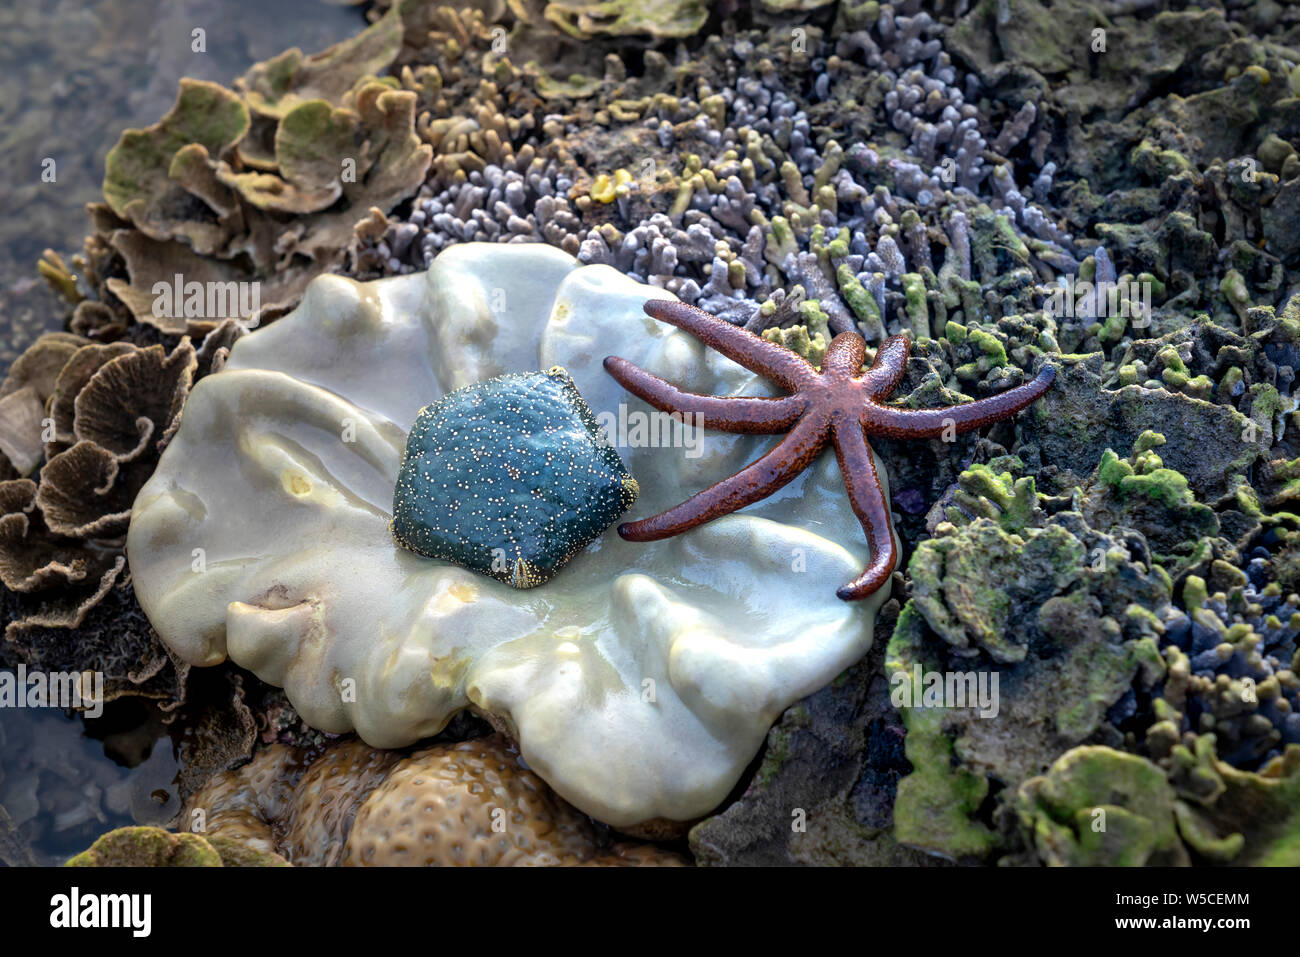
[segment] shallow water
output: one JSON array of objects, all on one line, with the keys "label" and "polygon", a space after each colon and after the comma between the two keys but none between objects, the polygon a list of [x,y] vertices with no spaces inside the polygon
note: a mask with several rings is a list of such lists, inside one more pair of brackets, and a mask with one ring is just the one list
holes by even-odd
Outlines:
[{"label": "shallow water", "polygon": [[[53,4],[13,3],[0,9],[0,166],[8,172],[0,182],[0,372],[41,332],[59,329],[71,306],[51,292],[34,268],[44,249],[52,248],[68,261],[80,249],[88,224],[83,205],[100,200],[104,158],[124,128],[152,125],[171,107],[181,75],[229,83],[253,64],[294,45],[311,54],[356,33],[366,25],[358,8],[314,0],[277,0],[271,6],[259,0],[62,0]],[[164,823],[176,812],[174,749],[155,713],[141,703],[110,704],[107,718],[88,723],[57,709],[0,708],[0,804],[39,864],[60,863],[112,828],[133,823]],[[0,814],[0,862],[4,856],[7,821]],[[195,30],[203,30],[203,51],[196,50]]]},{"label": "shallow water", "polygon": [[[105,831],[132,824],[165,824],[179,812],[180,802],[173,782],[178,768],[171,739],[162,735],[161,725],[138,704],[116,709],[112,717],[89,723],[56,709],[13,708],[0,712],[0,804],[10,820],[0,819],[0,861],[11,846],[3,833],[10,827],[17,830],[17,841],[32,851],[31,864],[57,865],[83,850]],[[120,727],[124,716],[133,727]]]},{"label": "shallow water", "polygon": [[[358,8],[315,0],[277,0],[273,5],[253,0],[59,0],[53,4],[16,3],[0,6],[0,170],[0,211],[0,375],[38,334],[58,328],[70,307],[36,275],[36,262],[48,247],[66,258],[79,251],[88,226],[84,204],[100,200],[105,156],[124,128],[147,126],[157,121],[172,105],[181,75],[228,84],[253,64],[295,45],[310,54],[355,34],[366,25]],[[195,30],[202,30],[204,51],[196,52]]]}]

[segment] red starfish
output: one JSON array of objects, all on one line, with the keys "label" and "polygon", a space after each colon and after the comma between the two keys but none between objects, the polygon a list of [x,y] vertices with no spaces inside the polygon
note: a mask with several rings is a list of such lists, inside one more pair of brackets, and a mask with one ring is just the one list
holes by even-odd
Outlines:
[{"label": "red starfish", "polygon": [[715,397],[688,393],[616,356],[604,359],[605,370],[629,391],[661,411],[700,415],[704,425],[727,432],[773,434],[789,430],[789,436],[747,467],[659,515],[619,525],[619,533],[625,540],[647,542],[673,536],[763,499],[788,484],[815,460],[828,441],[833,443],[849,498],[871,546],[872,560],[861,576],[838,589],[837,596],[846,601],[864,599],[888,580],[898,559],[886,502],[866,436],[883,436],[896,439],[938,437],[947,431],[965,432],[1014,415],[1047,392],[1054,378],[1054,367],[1045,364],[1034,380],[988,398],[946,408],[919,410],[904,409],[883,404],[902,379],[911,345],[905,336],[888,337],[881,345],[868,372],[861,373],[867,347],[861,335],[846,331],[833,338],[819,371],[796,353],[679,301],[656,299],[644,304],[649,316],[686,330],[713,349],[793,393],[782,397]]}]

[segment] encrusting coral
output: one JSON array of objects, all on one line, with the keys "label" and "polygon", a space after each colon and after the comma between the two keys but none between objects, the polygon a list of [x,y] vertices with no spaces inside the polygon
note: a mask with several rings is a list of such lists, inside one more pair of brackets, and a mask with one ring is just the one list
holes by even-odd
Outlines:
[{"label": "encrusting coral", "polygon": [[853,606],[837,601],[829,587],[789,588],[791,578],[829,584],[868,562],[833,459],[827,456],[782,491],[747,510],[670,541],[634,546],[607,532],[540,590],[522,591],[395,545],[387,527],[407,432],[422,405],[444,392],[512,371],[565,367],[643,491],[631,517],[662,509],[702,474],[730,471],[757,452],[755,439],[709,434],[630,402],[600,364],[614,339],[637,364],[704,392],[724,395],[765,389],[760,379],[676,329],[643,317],[644,300],[665,294],[542,245],[463,244],[443,252],[429,272],[365,285],[330,276],[316,280],[296,312],[236,342],[222,371],[198,384],[158,469],[135,502],[128,542],[136,593],[167,647],[191,665],[215,665],[228,658],[284,690],[310,726],[335,733],[354,729],[374,747],[404,746],[439,731],[454,714],[472,705],[512,733],[530,767],[572,805],[620,829],[662,818],[682,822],[707,813],[726,796],[758,749],[773,718],[789,703],[825,684],[866,651],[884,590]]},{"label": "encrusting coral", "polygon": [[216,846],[242,847],[248,854],[279,855],[298,866],[617,866],[640,865],[677,866],[685,862],[677,855],[653,846],[609,841],[608,836],[554,793],[519,760],[518,751],[499,735],[405,752],[373,750],[355,739],[331,744],[319,755],[275,744],[241,769],[216,776],[186,804],[181,820]]}]

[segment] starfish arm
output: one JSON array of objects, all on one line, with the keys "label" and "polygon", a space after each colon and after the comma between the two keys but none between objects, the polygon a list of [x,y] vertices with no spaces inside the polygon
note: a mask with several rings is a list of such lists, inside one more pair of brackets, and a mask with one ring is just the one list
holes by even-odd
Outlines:
[{"label": "starfish arm", "polygon": [[678,505],[654,516],[620,525],[617,532],[626,540],[641,542],[655,541],[675,535],[723,516],[769,496],[787,484],[811,464],[826,443],[827,431],[825,420],[812,416],[802,419],[786,437],[763,456],[735,474],[692,496]]},{"label": "starfish arm", "polygon": [[675,300],[655,299],[646,302],[643,307],[646,313],[657,320],[682,328],[708,346],[753,372],[763,375],[792,392],[816,378],[818,373],[812,365],[792,351],[696,308]]},{"label": "starfish arm", "polygon": [[940,437],[950,428],[960,433],[974,430],[990,423],[1012,417],[1046,393],[1054,380],[1055,370],[1047,364],[1032,381],[993,396],[961,405],[937,409],[910,410],[872,403],[864,410],[862,420],[868,435],[900,439]]},{"label": "starfish arm", "polygon": [[888,337],[877,350],[874,361],[867,375],[869,392],[874,397],[885,397],[893,393],[903,378],[910,353],[910,340],[904,335]]},{"label": "starfish arm", "polygon": [[860,426],[856,423],[846,423],[835,428],[833,434],[834,446],[850,503],[864,530],[871,549],[871,561],[861,576],[838,589],[837,594],[842,600],[851,601],[865,598],[886,583],[894,571],[898,558],[889,512],[871,451]]},{"label": "starfish arm", "polygon": [[827,350],[823,363],[823,370],[849,378],[853,378],[859,375],[865,360],[865,342],[861,336],[852,332],[846,332],[835,336]]},{"label": "starfish arm", "polygon": [[687,392],[619,357],[611,356],[603,360],[606,371],[627,390],[662,412],[701,417],[695,424],[728,432],[772,434],[787,431],[807,407],[806,399],[797,395],[773,398],[761,397],[725,397],[705,396]]}]

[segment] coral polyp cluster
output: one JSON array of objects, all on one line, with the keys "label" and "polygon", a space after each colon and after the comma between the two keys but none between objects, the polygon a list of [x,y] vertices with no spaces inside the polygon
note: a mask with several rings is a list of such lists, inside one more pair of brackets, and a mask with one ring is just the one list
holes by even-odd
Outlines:
[{"label": "coral polyp cluster", "polygon": [[614,841],[555,794],[520,762],[517,750],[497,735],[405,753],[373,750],[356,740],[332,744],[318,755],[276,744],[239,771],[218,776],[191,798],[182,817],[203,837],[215,843],[228,843],[258,854],[280,856],[298,866],[576,866],[681,865],[681,857],[653,846]]}]

